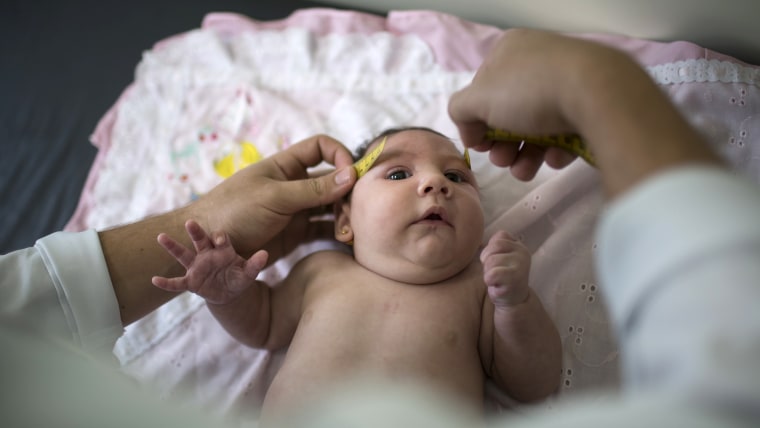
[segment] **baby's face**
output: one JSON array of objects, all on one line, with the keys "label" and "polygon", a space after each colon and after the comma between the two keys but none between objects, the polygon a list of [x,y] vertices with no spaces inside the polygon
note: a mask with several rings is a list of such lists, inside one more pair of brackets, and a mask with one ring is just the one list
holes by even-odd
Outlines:
[{"label": "baby's face", "polygon": [[463,155],[450,140],[430,132],[416,130],[401,132],[388,137],[383,151],[370,170],[355,184],[350,202],[345,202],[337,219],[336,237],[344,241],[352,240],[356,261],[378,274],[403,282],[422,284],[438,282],[457,274],[470,264],[477,251],[482,239],[484,220],[477,184],[474,175],[465,162]]}]

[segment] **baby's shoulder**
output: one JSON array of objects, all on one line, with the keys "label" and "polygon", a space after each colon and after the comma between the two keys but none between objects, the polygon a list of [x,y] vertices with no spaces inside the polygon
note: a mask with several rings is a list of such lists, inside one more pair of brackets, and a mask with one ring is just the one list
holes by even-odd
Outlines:
[{"label": "baby's shoulder", "polygon": [[353,257],[349,254],[345,252],[336,250],[321,250],[308,255],[299,261],[294,267],[294,269],[304,270],[309,271],[326,269],[324,268],[334,269],[348,263],[354,263]]},{"label": "baby's shoulder", "polygon": [[306,256],[304,260],[318,261],[333,260],[347,260],[345,261],[353,260],[353,256],[346,251],[343,251],[331,249],[329,250],[322,250],[316,251]]},{"label": "baby's shoulder", "polygon": [[288,275],[288,282],[292,281],[306,285],[319,283],[330,277],[337,272],[345,272],[351,265],[354,261],[353,257],[347,253],[335,250],[322,250],[310,254],[301,259],[293,266]]}]

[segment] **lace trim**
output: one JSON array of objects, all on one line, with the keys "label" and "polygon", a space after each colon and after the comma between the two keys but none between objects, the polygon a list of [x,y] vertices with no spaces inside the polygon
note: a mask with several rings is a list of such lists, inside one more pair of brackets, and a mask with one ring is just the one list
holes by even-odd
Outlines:
[{"label": "lace trim", "polygon": [[672,84],[698,82],[696,83],[708,82],[739,83],[760,86],[760,69],[743,65],[728,61],[700,59],[689,59],[691,60],[680,61],[647,67],[649,73],[657,83],[665,85]]}]

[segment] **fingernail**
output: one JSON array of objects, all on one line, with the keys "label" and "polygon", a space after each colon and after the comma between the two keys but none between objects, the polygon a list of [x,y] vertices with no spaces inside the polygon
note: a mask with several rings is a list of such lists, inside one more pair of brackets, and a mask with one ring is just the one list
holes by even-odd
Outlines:
[{"label": "fingernail", "polygon": [[350,168],[346,167],[347,168],[344,168],[336,174],[335,179],[335,184],[340,185],[342,185],[350,181],[351,175],[351,173]]}]

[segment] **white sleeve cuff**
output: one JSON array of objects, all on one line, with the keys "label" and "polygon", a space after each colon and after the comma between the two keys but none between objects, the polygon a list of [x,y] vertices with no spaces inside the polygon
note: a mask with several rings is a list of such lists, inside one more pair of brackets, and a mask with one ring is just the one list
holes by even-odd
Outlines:
[{"label": "white sleeve cuff", "polygon": [[116,341],[123,333],[118,305],[101,247],[97,231],[91,230],[78,233],[58,232],[38,240],[35,246],[39,252],[57,292],[59,301],[75,343],[90,352],[111,352]]},{"label": "white sleeve cuff", "polygon": [[619,332],[623,331],[647,298],[657,291],[653,286],[660,286],[668,277],[684,270],[703,257],[719,254],[725,249],[758,242],[760,238],[760,194],[753,184],[722,169],[703,167],[691,167],[666,172],[645,182],[612,203],[602,217],[598,230],[599,253],[597,268],[600,279],[605,286],[605,293],[612,316]]}]

